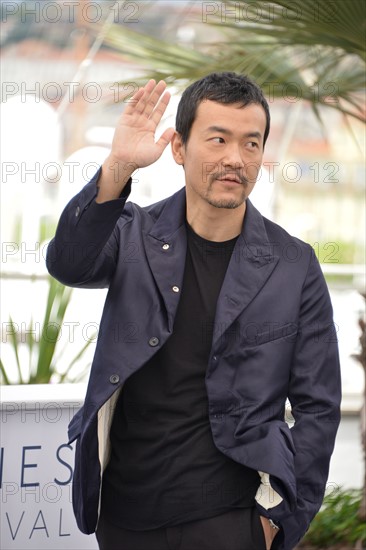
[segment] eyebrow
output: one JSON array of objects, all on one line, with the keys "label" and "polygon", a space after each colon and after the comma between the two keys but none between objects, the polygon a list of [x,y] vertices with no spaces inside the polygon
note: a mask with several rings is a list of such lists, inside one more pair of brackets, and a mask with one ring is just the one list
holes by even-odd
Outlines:
[{"label": "eyebrow", "polygon": [[[232,135],[231,131],[223,127],[217,126],[214,125],[207,128],[207,132],[216,132],[221,133],[225,135]],[[244,134],[243,133],[243,137],[247,138],[251,137],[260,139],[262,137],[261,133],[257,131],[252,131],[254,132],[248,132]]]}]

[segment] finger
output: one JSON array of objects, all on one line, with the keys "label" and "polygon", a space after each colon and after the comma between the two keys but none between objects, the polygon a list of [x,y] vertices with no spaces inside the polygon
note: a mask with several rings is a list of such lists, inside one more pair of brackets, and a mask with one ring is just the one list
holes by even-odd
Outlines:
[{"label": "finger", "polygon": [[156,86],[152,92],[149,97],[143,98],[143,102],[145,99],[145,107],[143,113],[146,118],[149,118],[151,114],[154,110],[158,104],[159,101],[166,88],[166,84],[164,81],[160,81]]},{"label": "finger", "polygon": [[143,94],[143,89],[141,88],[125,103],[125,107],[122,114],[132,115],[135,110],[136,105],[138,101],[139,101]]},{"label": "finger", "polygon": [[175,132],[174,128],[167,128],[163,133],[156,143],[156,144],[160,149],[162,153],[163,151],[171,141],[173,136]]},{"label": "finger", "polygon": [[158,125],[162,117],[163,116],[170,101],[171,95],[168,91],[162,97],[159,102],[152,114],[150,118],[156,124],[154,125]]},{"label": "finger", "polygon": [[152,79],[142,88],[143,92],[137,103],[136,103],[134,111],[140,115],[144,112],[147,102],[152,93],[156,87],[157,86],[155,80]]},{"label": "finger", "polygon": [[130,115],[136,112],[141,113],[144,107],[144,103],[140,103],[141,99],[147,94],[149,96],[154,88],[156,83],[155,80],[151,79],[142,87],[136,92],[135,92],[131,98],[128,102],[123,112]]},{"label": "finger", "polygon": [[[153,111],[166,87],[166,83],[163,81],[161,81],[157,84],[153,81],[149,81],[148,85],[144,87],[144,92],[137,104],[135,110],[139,115],[143,115],[144,117],[149,118],[152,111]],[[155,84],[151,85],[150,84],[151,82]]]}]

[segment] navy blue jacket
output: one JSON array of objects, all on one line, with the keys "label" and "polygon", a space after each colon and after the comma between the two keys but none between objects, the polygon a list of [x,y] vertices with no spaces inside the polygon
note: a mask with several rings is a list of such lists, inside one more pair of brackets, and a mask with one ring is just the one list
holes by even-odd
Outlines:
[{"label": "navy blue jacket", "polygon": [[[269,475],[270,486],[281,498],[272,507],[257,495],[257,505],[261,514],[272,519],[282,527],[272,547],[284,550],[291,550],[304,534],[322,502],[339,419],[340,381],[338,350],[329,295],[319,264],[310,246],[291,236],[276,224],[264,218],[248,200],[242,231],[237,240],[218,299],[212,345],[206,376],[210,422],[214,443],[220,451],[237,462]],[[116,400],[126,378],[146,363],[171,335],[182,284],[186,253],[185,188],[155,205],[142,208],[126,200],[130,191],[129,183],[119,199],[101,204],[95,203],[97,175],[71,200],[62,214],[55,237],[48,247],[47,265],[50,273],[64,284],[82,288],[109,288],[103,313],[84,406],[70,422],[69,441],[76,441],[73,504],[78,525],[83,533],[94,533],[98,521],[102,472],[108,460],[108,434]],[[294,422],[286,422],[287,398]]]}]

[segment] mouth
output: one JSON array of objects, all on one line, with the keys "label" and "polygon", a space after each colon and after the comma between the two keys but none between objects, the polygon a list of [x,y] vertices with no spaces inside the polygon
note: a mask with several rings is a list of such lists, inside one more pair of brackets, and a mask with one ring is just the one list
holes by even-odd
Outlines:
[{"label": "mouth", "polygon": [[239,173],[236,171],[223,170],[212,174],[211,176],[213,180],[217,180],[226,184],[237,185],[246,185],[247,181],[243,173]]},{"label": "mouth", "polygon": [[224,176],[226,177],[217,178],[218,181],[231,184],[237,184],[241,185],[242,183],[239,178],[228,176]]}]

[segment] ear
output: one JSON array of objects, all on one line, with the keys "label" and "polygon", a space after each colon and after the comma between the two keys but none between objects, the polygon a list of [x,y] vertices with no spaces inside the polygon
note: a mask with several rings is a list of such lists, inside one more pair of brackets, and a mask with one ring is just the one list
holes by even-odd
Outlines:
[{"label": "ear", "polygon": [[173,157],[176,163],[180,165],[184,165],[185,151],[185,147],[182,141],[181,135],[177,132],[175,130],[175,132],[171,141],[171,148]]}]

